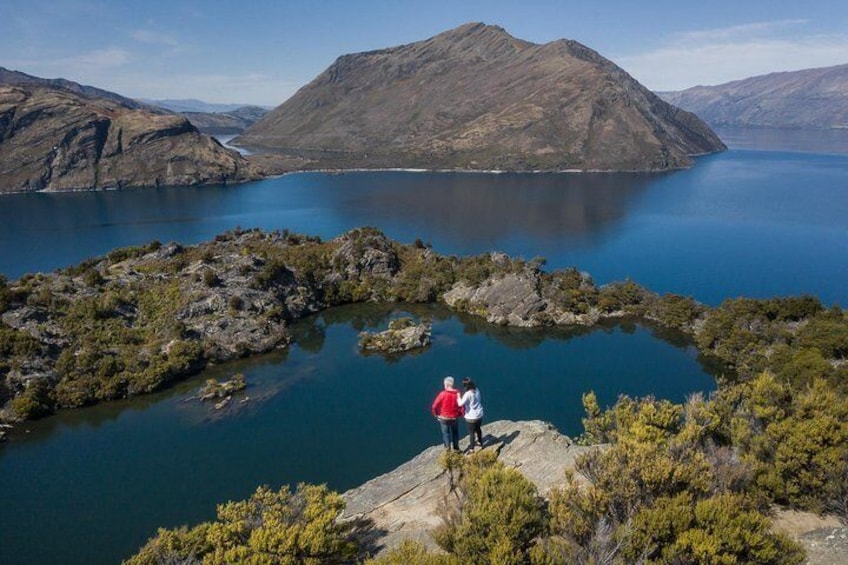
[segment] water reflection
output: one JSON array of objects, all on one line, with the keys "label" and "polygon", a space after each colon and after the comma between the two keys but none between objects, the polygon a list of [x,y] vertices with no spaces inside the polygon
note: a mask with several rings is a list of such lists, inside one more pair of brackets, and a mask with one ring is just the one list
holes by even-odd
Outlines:
[{"label": "water reflection", "polygon": [[450,253],[479,253],[517,237],[525,243],[535,241],[546,247],[555,244],[562,249],[584,246],[623,219],[650,183],[661,175],[641,174],[510,174],[506,175],[380,172],[333,175],[310,172],[238,186],[139,189],[104,192],[14,194],[0,199],[0,272],[14,279],[26,272],[53,270],[123,246],[143,244],[153,240],[196,243],[238,226],[271,229],[287,228],[328,238],[361,225],[376,225],[392,236],[408,242],[419,237],[441,244],[440,251]]},{"label": "water reflection", "polygon": [[848,154],[848,128],[811,130],[795,129],[735,127],[724,126],[714,128],[719,137],[731,148],[737,149],[770,150],[812,153],[837,154]]},{"label": "water reflection", "polygon": [[[364,176],[336,175],[321,181],[333,195],[327,202],[336,205],[336,214],[348,215],[360,210],[369,212],[367,219],[381,226],[387,223],[406,225],[413,232],[429,234],[477,247],[517,236],[546,243],[558,242],[565,247],[583,245],[585,237],[598,236],[624,218],[648,186],[665,175],[657,174],[441,174],[423,173],[414,174],[386,172]],[[339,199],[341,192],[331,185],[343,185],[346,193]]]}]

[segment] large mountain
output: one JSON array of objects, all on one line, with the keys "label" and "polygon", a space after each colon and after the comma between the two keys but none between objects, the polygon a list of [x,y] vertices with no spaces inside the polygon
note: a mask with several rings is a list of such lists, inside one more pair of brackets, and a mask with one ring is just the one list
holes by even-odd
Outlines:
[{"label": "large mountain", "polygon": [[699,118],[664,102],[607,59],[575,41],[561,40],[539,45],[516,39],[499,27],[473,22],[420,42],[382,50],[342,56],[314,80],[235,139],[236,144],[274,148],[314,159],[310,166],[345,167],[405,167],[524,170],[660,170],[691,166],[690,155],[720,151],[726,147]]},{"label": "large mountain", "polygon": [[139,186],[182,185],[241,181],[258,176],[256,168],[236,152],[225,148],[218,142],[202,134],[184,117],[155,110],[115,94],[59,79],[47,80],[3,69],[0,73],[0,192],[86,189]]},{"label": "large mountain", "polygon": [[720,125],[798,128],[848,128],[848,64],[837,66],[776,73],[753,77],[715,86],[697,86],[683,91],[659,93],[666,101],[693,112],[713,125]]}]

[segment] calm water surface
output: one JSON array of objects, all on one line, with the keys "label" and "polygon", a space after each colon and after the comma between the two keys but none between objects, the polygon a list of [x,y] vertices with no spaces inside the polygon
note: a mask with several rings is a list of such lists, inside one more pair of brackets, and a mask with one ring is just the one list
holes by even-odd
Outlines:
[{"label": "calm water surface", "polygon": [[[288,351],[220,367],[164,393],[134,401],[69,412],[27,426],[29,432],[19,431],[0,452],[0,564],[61,562],[66,563],[114,563],[134,552],[160,526],[171,527],[213,518],[216,502],[246,498],[259,484],[279,485],[309,481],[344,490],[387,471],[440,440],[437,426],[428,413],[446,372],[475,378],[482,390],[487,419],[539,419],[552,422],[567,435],[581,432],[581,393],[594,388],[602,403],[612,403],[620,392],[635,395],[653,394],[679,401],[692,391],[713,390],[715,369],[703,364],[695,349],[675,335],[661,335],[647,327],[625,323],[582,333],[497,328],[473,318],[456,316],[439,307],[361,305],[330,310],[297,326],[297,344]],[[390,318],[407,312],[434,320],[432,347],[419,353],[391,359],[358,353],[357,340],[360,329],[385,328]],[[207,376],[226,377],[239,370],[247,376],[249,403],[220,413],[188,399]]]},{"label": "calm water surface", "polygon": [[[341,491],[388,470],[439,440],[427,408],[445,373],[476,377],[483,391],[488,419],[543,419],[569,434],[579,434],[580,394],[591,388],[608,404],[620,393],[681,399],[690,391],[713,389],[715,369],[704,366],[687,342],[638,325],[622,324],[580,334],[495,328],[433,308],[411,308],[413,314],[434,317],[434,344],[426,352],[396,359],[359,355],[356,334],[362,327],[383,327],[397,312],[388,307],[360,306],[329,311],[299,326],[299,341],[289,351],[220,367],[161,395],[61,414],[18,431],[0,453],[0,563],[114,563],[132,553],[155,529],[211,519],[216,502],[247,497],[260,483],[324,482]],[[727,297],[817,294],[827,303],[848,303],[848,132],[819,140],[819,144],[729,132],[730,152],[699,159],[692,170],[663,174],[498,175],[414,173],[300,174],[239,186],[87,193],[10,195],[0,198],[0,271],[13,279],[25,272],[51,270],[121,246],[160,241],[198,242],[235,227],[285,228],[329,238],[360,225],[375,225],[402,242],[422,238],[442,253],[469,254],[499,249],[515,255],[548,257],[550,267],[578,266],[601,283],[630,277],[658,291],[688,294],[713,305]],[[250,401],[239,411],[217,413],[185,400],[207,376],[226,377],[238,370],[248,375]]]},{"label": "calm water surface", "polygon": [[[545,256],[552,268],[575,266],[604,283],[629,277],[657,291],[691,295],[713,305],[727,297],[817,294],[827,303],[848,304],[848,163],[848,132],[821,132],[823,149],[833,154],[751,149],[769,141],[758,131],[748,137],[733,133],[739,149],[699,159],[693,169],[664,174],[461,174],[392,172],[333,174],[313,173],[292,175],[239,186],[53,194],[6,195],[0,201],[0,272],[14,278],[28,271],[51,270],[121,246],[140,244],[155,240],[195,243],[235,227],[287,228],[328,238],[360,225],[374,225],[400,241],[429,240],[440,253],[471,254],[497,249],[525,257]],[[771,143],[784,148],[783,137]]]}]

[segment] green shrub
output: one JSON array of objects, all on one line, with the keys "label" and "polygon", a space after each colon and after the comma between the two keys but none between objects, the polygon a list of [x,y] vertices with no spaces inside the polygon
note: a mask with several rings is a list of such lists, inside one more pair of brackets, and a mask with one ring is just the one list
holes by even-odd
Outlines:
[{"label": "green shrub", "polygon": [[214,287],[219,285],[220,280],[216,274],[212,269],[208,268],[203,270],[203,282],[206,287]]},{"label": "green shrub", "polygon": [[52,390],[50,385],[45,378],[30,380],[23,392],[12,400],[12,409],[16,416],[24,420],[36,419],[53,413],[55,406],[55,402],[52,395]]},{"label": "green shrub", "polygon": [[83,273],[83,281],[87,286],[92,287],[98,287],[103,284],[105,280],[99,270],[95,267],[91,267]]},{"label": "green shrub", "polygon": [[664,294],[656,303],[649,313],[650,317],[657,320],[661,324],[665,326],[680,329],[685,329],[701,316],[705,310],[704,306],[697,302],[691,297],[686,297],[674,294]]},{"label": "green shrub", "polygon": [[351,524],[338,523],[336,519],[345,506],[341,496],[323,486],[300,484],[293,493],[286,486],[276,492],[261,486],[247,501],[231,502],[217,506],[217,520],[189,529],[162,530],[125,563],[131,565],[156,564],[169,562],[196,563],[242,563],[296,565],[318,565],[328,563],[340,563],[351,559],[358,552],[358,547],[351,537]]},{"label": "green shrub", "polygon": [[8,326],[0,320],[0,367],[3,367],[4,362],[16,357],[34,356],[40,352],[42,347],[39,341],[28,333]]},{"label": "green shrub", "polygon": [[0,274],[0,314],[4,313],[11,305],[12,294],[9,288],[7,279],[4,275]]},{"label": "green shrub", "polygon": [[605,285],[599,289],[598,307],[604,312],[624,311],[626,313],[632,315],[641,315],[644,311],[643,304],[653,295],[645,289],[628,278],[623,282],[616,282]]},{"label": "green shrub", "polygon": [[848,323],[843,312],[836,307],[825,314],[812,319],[798,333],[798,346],[804,348],[814,348],[819,350],[824,357],[834,359],[848,359]]},{"label": "green shrub", "polygon": [[723,494],[695,502],[687,492],[671,498],[660,498],[652,507],[642,509],[634,518],[631,532],[627,539],[623,552],[626,559],[632,562],[639,561],[648,564],[675,563],[754,563],[765,565],[786,565],[802,563],[805,558],[802,548],[784,535],[772,532],[770,520],[755,509],[749,500],[736,494]]},{"label": "green shrub", "polygon": [[721,410],[731,413],[730,432],[734,445],[739,451],[744,462],[752,466],[755,473],[755,485],[776,502],[819,512],[831,507],[838,507],[848,494],[845,490],[845,483],[838,478],[848,474],[848,406],[842,394],[823,379],[816,379],[803,390],[793,393],[791,388],[769,373],[763,373],[755,379],[722,392],[718,400],[727,407]]},{"label": "green shrub", "polygon": [[463,563],[460,559],[453,555],[429,552],[421,542],[410,540],[404,540],[395,548],[386,552],[385,554],[375,559],[370,559],[365,561],[365,565],[460,565]]},{"label": "green shrub", "polygon": [[472,456],[471,461],[462,466],[463,475],[459,485],[462,502],[459,514],[449,521],[434,536],[439,545],[465,563],[486,563],[517,564],[526,563],[535,540],[544,532],[545,520],[542,504],[534,485],[515,469],[506,467],[501,463]]},{"label": "green shrub", "polygon": [[557,306],[567,311],[579,314],[587,313],[593,308],[598,306],[599,292],[591,278],[572,267],[561,271],[556,271],[542,276],[543,287],[542,294]]}]

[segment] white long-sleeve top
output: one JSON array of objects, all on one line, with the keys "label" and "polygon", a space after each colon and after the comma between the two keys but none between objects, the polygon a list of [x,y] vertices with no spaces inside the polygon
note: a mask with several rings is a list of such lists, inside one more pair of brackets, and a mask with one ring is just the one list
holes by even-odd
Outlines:
[{"label": "white long-sleeve top", "polygon": [[466,391],[462,396],[457,395],[457,402],[459,406],[463,406],[465,410],[464,418],[468,420],[476,420],[482,418],[484,414],[483,407],[481,401],[481,392],[477,389],[476,389]]}]

